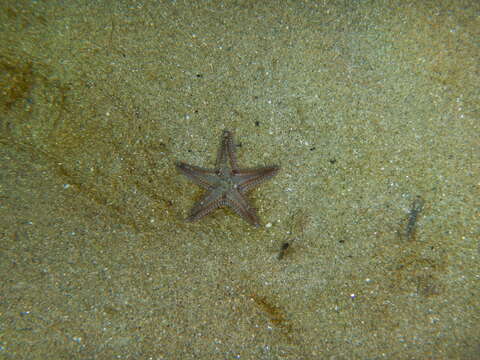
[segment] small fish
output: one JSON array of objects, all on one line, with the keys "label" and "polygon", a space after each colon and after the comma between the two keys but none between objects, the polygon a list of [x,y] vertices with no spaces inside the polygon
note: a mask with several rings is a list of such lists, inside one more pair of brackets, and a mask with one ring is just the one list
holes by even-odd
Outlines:
[{"label": "small fish", "polygon": [[420,196],[416,196],[412,204],[409,212],[406,226],[405,231],[401,234],[404,239],[409,240],[415,240],[416,225],[418,220],[419,215],[423,209],[425,201]]},{"label": "small fish", "polygon": [[290,243],[288,242],[283,242],[280,251],[278,255],[278,260],[279,260],[283,259],[286,253],[290,246]]}]

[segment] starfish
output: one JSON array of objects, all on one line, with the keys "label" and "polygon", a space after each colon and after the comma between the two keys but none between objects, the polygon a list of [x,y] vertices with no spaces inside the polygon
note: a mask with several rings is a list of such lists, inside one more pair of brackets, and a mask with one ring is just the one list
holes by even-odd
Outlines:
[{"label": "starfish", "polygon": [[237,162],[235,145],[233,141],[233,135],[230,131],[224,130],[221,139],[221,145],[218,152],[215,169],[208,169],[199,167],[181,162],[177,162],[176,168],[194,183],[207,190],[200,200],[195,204],[186,220],[189,221],[195,221],[207,215],[216,209],[222,207],[229,207],[249,223],[255,227],[259,227],[259,219],[255,209],[249,203],[245,195],[248,192],[277,174],[280,168],[276,166],[243,169],[239,168]]}]

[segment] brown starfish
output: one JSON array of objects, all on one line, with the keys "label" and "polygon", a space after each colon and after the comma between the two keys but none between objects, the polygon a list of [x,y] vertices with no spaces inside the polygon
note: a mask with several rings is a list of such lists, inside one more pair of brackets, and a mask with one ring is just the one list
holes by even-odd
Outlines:
[{"label": "brown starfish", "polygon": [[259,219],[254,208],[250,206],[245,194],[267,180],[276,175],[279,170],[279,166],[272,166],[259,168],[241,169],[237,165],[236,151],[232,133],[226,130],[222,134],[221,144],[218,154],[215,169],[207,169],[180,162],[176,164],[178,170],[196,184],[208,191],[200,199],[193,207],[187,221],[195,221],[205,216],[214,210],[221,207],[227,206],[251,224],[257,227],[259,226]]}]

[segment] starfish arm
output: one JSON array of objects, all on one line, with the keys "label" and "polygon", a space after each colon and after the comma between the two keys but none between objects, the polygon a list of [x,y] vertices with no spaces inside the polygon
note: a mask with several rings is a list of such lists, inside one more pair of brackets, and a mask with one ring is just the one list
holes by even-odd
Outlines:
[{"label": "starfish arm", "polygon": [[217,191],[214,190],[206,192],[199,201],[195,204],[190,213],[190,214],[186,220],[192,222],[198,220],[203,217],[207,215],[216,209],[225,205],[223,195]]},{"label": "starfish arm", "polygon": [[234,174],[236,183],[240,192],[243,193],[247,192],[253,189],[264,182],[270,179],[277,174],[280,169],[278,166],[272,166],[268,167],[257,168],[247,169],[241,169],[237,170]]},{"label": "starfish arm", "polygon": [[211,189],[216,184],[218,176],[215,171],[191,165],[181,162],[177,162],[176,166],[178,170],[188,178],[194,183],[205,189]]},{"label": "starfish arm", "polygon": [[225,169],[229,161],[231,168],[236,169],[238,168],[237,162],[235,145],[233,139],[233,133],[229,131],[224,130],[222,134],[222,138],[220,148],[218,152],[216,164],[216,169]]},{"label": "starfish arm", "polygon": [[232,210],[243,218],[249,223],[257,228],[259,225],[259,219],[254,208],[249,205],[245,197],[238,191],[231,191],[226,196],[224,205],[229,206]]}]

